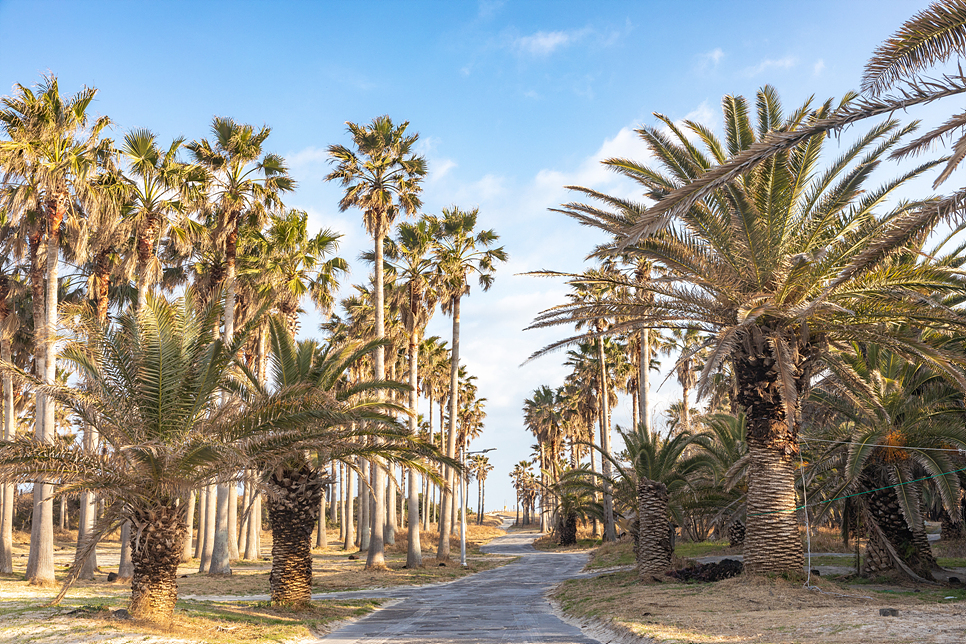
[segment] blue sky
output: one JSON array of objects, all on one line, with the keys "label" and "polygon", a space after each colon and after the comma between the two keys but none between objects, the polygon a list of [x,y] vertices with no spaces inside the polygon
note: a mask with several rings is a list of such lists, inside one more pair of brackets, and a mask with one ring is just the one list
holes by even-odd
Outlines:
[{"label": "blue sky", "polygon": [[[326,145],[348,142],[344,122],[366,122],[384,113],[418,131],[430,171],[424,190],[424,211],[434,213],[449,205],[481,208],[480,225],[497,230],[511,257],[488,293],[473,292],[463,307],[463,359],[489,403],[486,429],[474,448],[497,447],[487,497],[491,509],[513,501],[507,471],[528,454],[533,440],[523,429],[520,410],[524,399],[540,384],[560,385],[565,373],[556,355],[519,367],[529,354],[565,331],[522,332],[538,311],[564,300],[563,285],[518,274],[535,269],[579,270],[598,237],[548,209],[571,198],[563,186],[577,184],[632,197],[634,189],[603,171],[598,160],[613,156],[646,158],[632,128],[653,121],[652,111],[720,126],[720,100],[725,93],[750,96],[765,82],[776,86],[789,110],[813,94],[820,100],[858,88],[862,65],[877,45],[926,3],[853,0],[796,2],[705,1],[571,2],[59,2],[0,0],[0,93],[8,94],[15,83],[33,85],[48,70],[58,75],[64,93],[88,85],[100,89],[94,110],[115,120],[114,136],[145,126],[165,139],[206,137],[214,115],[273,128],[268,147],[287,158],[299,186],[286,205],[307,210],[315,227],[331,227],[345,234],[341,251],[356,267],[347,284],[364,281],[368,272],[355,258],[371,245],[356,212],[338,213],[339,187],[325,184]],[[657,413],[680,393],[669,381],[657,394]],[[449,338],[449,319],[437,314],[429,333]],[[304,318],[303,333],[313,333],[320,319],[312,313]],[[629,422],[629,401],[615,413],[618,423]]]}]

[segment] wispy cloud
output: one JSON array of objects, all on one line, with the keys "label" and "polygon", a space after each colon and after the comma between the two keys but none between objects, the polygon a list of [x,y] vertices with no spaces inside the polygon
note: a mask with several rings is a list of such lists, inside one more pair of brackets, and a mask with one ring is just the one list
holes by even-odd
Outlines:
[{"label": "wispy cloud", "polygon": [[720,48],[716,48],[708,52],[698,55],[697,60],[697,68],[702,71],[715,68],[725,56],[725,52]]},{"label": "wispy cloud", "polygon": [[813,75],[818,76],[823,72],[825,68],[825,64],[823,59],[819,59],[813,66]]},{"label": "wispy cloud", "polygon": [[519,52],[539,57],[548,56],[556,50],[573,43],[581,37],[581,32],[570,32],[560,31],[546,32],[540,31],[528,36],[523,36],[516,39],[513,46]]},{"label": "wispy cloud", "polygon": [[765,59],[756,65],[748,67],[744,70],[744,75],[750,77],[758,75],[766,71],[778,69],[789,69],[797,65],[798,61],[796,57],[791,56],[787,56],[779,59]]},{"label": "wispy cloud", "polygon": [[487,19],[491,18],[497,14],[505,3],[505,0],[481,0],[478,4],[478,16],[482,19]]}]

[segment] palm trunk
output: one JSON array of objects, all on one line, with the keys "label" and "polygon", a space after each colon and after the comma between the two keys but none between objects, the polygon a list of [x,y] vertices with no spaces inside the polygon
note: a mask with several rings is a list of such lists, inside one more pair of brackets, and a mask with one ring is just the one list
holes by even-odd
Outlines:
[{"label": "palm trunk", "polygon": [[357,515],[358,522],[357,537],[357,541],[360,551],[367,551],[369,547],[370,537],[371,535],[369,518],[372,504],[370,498],[371,496],[369,487],[371,478],[370,466],[368,461],[360,458],[360,472],[358,484],[358,510]]},{"label": "palm trunk", "polygon": [[326,513],[326,502],[324,491],[320,499],[319,515],[317,528],[316,547],[319,548],[327,548]]},{"label": "palm trunk", "polygon": [[[12,529],[14,509],[14,483],[3,483],[0,487],[0,503],[2,503],[2,513],[0,513],[0,573],[9,574],[13,572],[12,561]],[[3,391],[3,410],[2,437],[4,441],[12,441],[15,435],[14,412],[14,397],[12,377],[5,372],[1,379]],[[0,359],[7,363],[12,363],[10,339],[4,335],[0,339]],[[5,306],[5,296],[0,305]]]},{"label": "palm trunk", "polygon": [[[601,448],[606,456],[611,456],[609,394],[608,389],[605,356],[602,338],[598,337],[597,343],[601,385],[600,389],[601,411],[600,425],[601,441]],[[604,482],[604,542],[616,541],[617,536],[614,515],[613,499],[609,482]],[[611,478],[611,464],[608,458],[602,458],[602,472],[605,478]]]},{"label": "palm trunk", "polygon": [[189,493],[187,503],[188,507],[186,515],[186,534],[182,557],[182,563],[187,563],[191,561],[192,557],[192,539],[194,523],[194,516],[197,503],[197,492],[193,491]]},{"label": "palm trunk", "polygon": [[749,572],[779,572],[801,570],[803,563],[803,553],[795,508],[796,504],[795,484],[796,462],[782,451],[749,442],[748,450],[750,463],[748,478],[747,511],[747,521],[744,551],[744,567]]},{"label": "palm trunk", "polygon": [[344,537],[343,550],[348,551],[352,548],[355,540],[353,532],[353,500],[352,485],[353,471],[347,464],[344,469],[345,473],[344,480],[345,493],[343,496],[343,509]]},{"label": "palm trunk", "polygon": [[[198,515],[199,515],[197,530],[197,536],[195,541],[193,558],[201,560],[204,546],[204,539],[207,514],[207,488],[203,488],[197,492]],[[200,572],[204,571],[203,567]]]},{"label": "palm trunk", "polygon": [[[418,492],[416,471],[410,467],[409,474],[408,524],[408,542],[406,567],[410,569],[422,567],[422,558],[420,540],[420,525]],[[418,340],[417,333],[412,332],[409,343],[409,384],[411,388],[409,395],[409,402],[411,414],[409,421],[411,434],[414,438],[418,433],[417,421],[418,401]]]},{"label": "palm trunk", "polygon": [[[211,559],[208,571],[211,575],[231,575],[230,562],[233,554],[237,559],[237,511],[235,515],[236,520],[233,524],[230,508],[237,503],[237,489],[233,482],[218,484],[215,518],[215,531]],[[237,218],[239,213],[228,213],[231,228],[226,238],[225,249],[226,271],[225,275],[224,342],[226,346],[232,343],[234,334],[236,291],[236,258],[238,227]],[[225,404],[226,398],[221,403]]]},{"label": "palm trunk", "polygon": [[[371,525],[365,569],[385,569],[385,552],[384,529],[386,517],[386,477],[379,458],[375,456],[371,461],[374,497],[373,514],[369,521]],[[381,340],[385,338],[384,315],[384,297],[383,234],[380,229],[375,236],[375,255],[374,306],[375,330],[377,339]],[[374,353],[374,377],[377,381],[385,379],[385,365],[384,346],[378,346]],[[381,401],[383,395],[381,391],[377,395]]]},{"label": "palm trunk", "polygon": [[173,613],[177,599],[177,570],[184,548],[183,543],[187,535],[184,505],[162,505],[146,510],[142,510],[134,513],[131,520],[134,528],[131,543],[133,567],[132,592],[129,610],[133,618],[154,621],[166,621]]},{"label": "palm trunk", "polygon": [[645,428],[648,432],[652,431],[650,411],[650,329],[644,329],[642,333],[642,353],[640,363],[640,394],[639,398],[640,410],[640,415]]},{"label": "palm trunk", "polygon": [[671,561],[673,550],[670,540],[670,526],[668,518],[668,499],[667,488],[663,483],[644,478],[638,483],[638,540],[636,557],[638,576],[643,581],[661,581],[664,573],[671,568]]},{"label": "palm trunk", "polygon": [[253,561],[260,559],[261,521],[262,523],[261,499],[261,495],[258,490],[254,485],[251,488],[249,503],[250,507],[248,519],[246,523],[246,535],[244,553],[244,560]]},{"label": "palm trunk", "polygon": [[340,505],[339,494],[341,487],[338,482],[337,467],[335,461],[330,462],[330,475],[333,483],[330,487],[329,522],[336,525],[337,519],[338,509]]},{"label": "palm trunk", "polygon": [[250,517],[246,518],[244,513],[249,507],[251,503],[251,499],[252,487],[246,479],[243,483],[243,489],[241,505],[242,511],[242,518],[239,527],[239,540],[238,547],[240,553],[244,552],[247,546],[248,528],[248,524]]},{"label": "palm trunk", "polygon": [[[901,508],[895,488],[880,489],[890,484],[884,477],[876,478],[864,475],[862,483],[868,489],[877,489],[866,496],[866,505],[869,517],[879,529],[871,528],[867,549],[866,565],[864,570],[865,574],[884,572],[900,568],[885,542],[887,540],[903,564],[909,568],[917,576],[932,581],[932,571],[939,568],[927,539],[924,525],[920,524],[911,528]],[[907,493],[911,494],[921,509],[921,491],[915,483],[904,486]]]},{"label": "palm trunk", "polygon": [[204,535],[200,560],[200,565],[199,572],[202,573],[208,572],[212,558],[212,551],[215,538],[216,505],[217,497],[217,490],[215,485],[208,485],[206,491],[205,508]]},{"label": "palm trunk", "polygon": [[[80,509],[79,514],[77,547],[80,548],[85,539],[91,532],[96,522],[96,501],[93,493],[86,491],[80,494]],[[98,436],[96,430],[88,424],[84,424],[83,429],[84,433],[83,446],[86,452],[95,453],[98,441]],[[97,568],[96,549],[87,557],[77,579],[90,580],[94,578],[94,574]]]},{"label": "palm trunk", "polygon": [[[460,297],[456,296],[452,298],[452,337],[450,391],[450,415],[446,454],[450,458],[455,458],[457,434],[456,421],[458,413],[459,395],[458,382],[460,339]],[[454,506],[453,488],[455,481],[455,472],[453,468],[446,467],[446,488],[442,493],[442,509],[440,523],[440,537],[436,557],[440,561],[448,561],[450,550],[449,538],[453,527],[452,515]]]},{"label": "palm trunk", "polygon": [[274,472],[269,481],[275,493],[267,497],[273,537],[272,554],[272,569],[270,575],[271,601],[273,605],[304,605],[310,601],[312,577],[311,536],[320,512],[321,498],[324,492],[323,477],[306,465],[298,470],[283,470]]}]

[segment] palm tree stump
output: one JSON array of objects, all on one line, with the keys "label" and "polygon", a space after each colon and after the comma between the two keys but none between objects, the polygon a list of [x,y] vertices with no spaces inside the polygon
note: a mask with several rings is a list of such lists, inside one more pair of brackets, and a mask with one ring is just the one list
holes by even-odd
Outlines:
[{"label": "palm tree stump", "polygon": [[571,512],[561,517],[558,528],[559,534],[559,541],[560,545],[565,546],[576,545],[577,541],[578,518],[576,512]]},{"label": "palm tree stump", "polygon": [[673,552],[670,539],[670,526],[668,518],[668,495],[666,486],[660,482],[647,479],[642,479],[638,486],[638,502],[639,518],[637,560],[637,567],[640,580],[645,582],[660,581],[664,573],[671,569],[671,559]]},{"label": "palm tree stump", "polygon": [[137,511],[131,518],[132,529],[130,542],[133,567],[132,592],[129,609],[133,618],[154,621],[161,621],[172,616],[177,599],[177,568],[181,561],[184,541],[187,535],[185,506],[163,505],[147,510]]},{"label": "palm tree stump", "polygon": [[272,553],[272,566],[270,577],[271,601],[273,605],[298,606],[309,602],[311,598],[312,572],[311,537],[320,512],[320,504],[325,486],[324,475],[306,465],[297,470],[285,469],[274,471],[268,482],[270,493],[266,496],[273,538]]}]

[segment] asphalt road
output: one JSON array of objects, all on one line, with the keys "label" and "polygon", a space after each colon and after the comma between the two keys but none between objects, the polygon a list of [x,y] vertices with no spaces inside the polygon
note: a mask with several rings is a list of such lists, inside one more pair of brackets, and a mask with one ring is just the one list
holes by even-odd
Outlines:
[{"label": "asphalt road", "polygon": [[519,560],[498,568],[478,573],[450,583],[433,586],[326,594],[325,598],[391,597],[400,601],[332,632],[320,641],[332,644],[368,643],[429,644],[484,642],[529,643],[592,644],[598,643],[553,615],[544,594],[550,588],[568,578],[577,576],[586,562],[586,554],[545,553],[531,547],[534,534],[511,534],[496,539],[483,548],[485,552],[521,556]]}]

